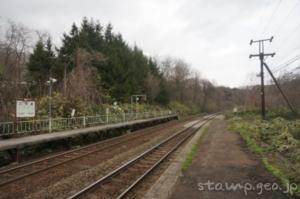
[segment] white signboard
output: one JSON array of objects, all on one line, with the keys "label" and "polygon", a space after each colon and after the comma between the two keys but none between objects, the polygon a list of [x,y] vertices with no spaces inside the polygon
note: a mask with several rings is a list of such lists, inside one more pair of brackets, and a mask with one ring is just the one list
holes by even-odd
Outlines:
[{"label": "white signboard", "polygon": [[17,100],[16,103],[16,117],[20,118],[21,117],[35,117],[35,101],[30,100],[26,101],[21,100]]}]

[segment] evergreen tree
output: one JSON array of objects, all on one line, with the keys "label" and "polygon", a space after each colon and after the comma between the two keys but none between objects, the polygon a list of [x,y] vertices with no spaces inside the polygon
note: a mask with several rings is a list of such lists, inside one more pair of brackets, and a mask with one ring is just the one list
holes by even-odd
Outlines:
[{"label": "evergreen tree", "polygon": [[45,81],[49,78],[49,75],[54,64],[55,64],[55,60],[56,58],[54,53],[52,49],[52,43],[50,39],[50,38],[46,41],[46,45],[41,41],[42,40],[38,41],[34,49],[33,54],[31,54],[29,60],[28,65],[29,79],[36,82]]},{"label": "evergreen tree", "polygon": [[159,75],[159,72],[155,62],[145,56],[142,51],[136,46],[130,48],[123,38],[121,34],[115,34],[113,31],[113,26],[109,24],[103,29],[99,22],[95,22],[84,17],[79,28],[74,23],[69,34],[64,34],[62,42],[63,44],[59,51],[59,57],[60,63],[66,67],[64,71],[68,73],[75,67],[74,58],[74,54],[78,48],[86,49],[90,53],[96,53],[94,52],[102,53],[106,59],[104,61],[95,59],[91,61],[91,66],[96,68],[101,78],[101,82],[103,86],[113,98],[119,101],[130,101],[130,95],[138,93],[144,93],[146,90],[146,78],[150,72],[151,73],[160,79],[163,77]]},{"label": "evergreen tree", "polygon": [[40,96],[44,93],[46,92],[45,89],[45,82],[49,79],[50,75],[53,76],[52,70],[55,68],[56,62],[56,58],[55,54],[52,49],[52,43],[49,37],[45,44],[41,40],[37,42],[37,43],[32,54],[30,55],[28,64],[27,65],[28,72],[27,77],[30,82],[34,82],[35,83],[31,85],[31,92],[33,96]]},{"label": "evergreen tree", "polygon": [[161,80],[160,85],[160,89],[158,94],[156,98],[156,101],[161,104],[166,105],[170,102],[170,94],[165,81],[163,80]]}]

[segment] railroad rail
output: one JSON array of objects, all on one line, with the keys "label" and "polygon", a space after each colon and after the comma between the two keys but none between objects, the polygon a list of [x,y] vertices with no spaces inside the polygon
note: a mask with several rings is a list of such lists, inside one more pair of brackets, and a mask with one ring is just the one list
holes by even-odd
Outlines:
[{"label": "railroad rail", "polygon": [[[212,119],[217,115],[213,114],[205,119],[182,130],[178,131],[174,134],[148,150],[136,157],[126,163],[108,174],[100,179],[99,179],[70,197],[68,199],[87,198],[116,198],[120,199],[125,197],[135,187],[159,165],[165,160],[180,146],[196,132],[207,122]],[[199,122],[201,124],[199,127]]]},{"label": "railroad rail", "polygon": [[4,186],[25,178],[48,170],[81,158],[89,156],[99,152],[106,151],[130,141],[131,142],[140,138],[147,134],[152,133],[156,131],[161,128],[167,128],[179,122],[175,121],[172,121],[167,123],[156,126],[150,127],[138,131],[142,131],[143,132],[138,132],[129,135],[127,134],[106,140],[96,143],[85,146],[78,149],[75,149],[51,156],[34,161],[19,165],[8,169],[0,170],[0,187]]}]

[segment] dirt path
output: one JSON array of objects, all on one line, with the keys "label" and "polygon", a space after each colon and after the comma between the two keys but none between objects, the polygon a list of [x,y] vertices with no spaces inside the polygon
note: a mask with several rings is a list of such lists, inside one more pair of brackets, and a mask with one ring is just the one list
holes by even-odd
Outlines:
[{"label": "dirt path", "polygon": [[[170,198],[173,199],[183,199],[187,198],[192,199],[234,199],[247,198],[252,199],[256,198],[271,199],[280,199],[291,198],[282,193],[284,191],[270,191],[270,186],[273,185],[274,190],[276,185],[266,183],[278,183],[278,181],[268,173],[258,159],[249,152],[244,142],[238,134],[232,133],[226,131],[226,122],[223,120],[215,120],[210,127],[208,133],[190,167],[179,179]],[[234,191],[226,189],[226,183],[229,185],[242,185]],[[250,192],[249,188],[256,188]],[[267,188],[262,188],[263,184]]]}]

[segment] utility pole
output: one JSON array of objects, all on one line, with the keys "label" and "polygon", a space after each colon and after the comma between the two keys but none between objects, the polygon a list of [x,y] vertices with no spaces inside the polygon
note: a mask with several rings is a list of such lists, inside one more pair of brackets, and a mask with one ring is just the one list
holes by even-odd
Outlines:
[{"label": "utility pole", "polygon": [[254,43],[258,43],[259,45],[259,53],[257,54],[250,54],[249,58],[255,57],[259,57],[260,61],[260,66],[261,72],[260,70],[261,84],[261,111],[262,119],[265,119],[265,100],[264,83],[264,58],[270,56],[272,57],[276,54],[274,53],[264,53],[264,42],[268,41],[271,42],[272,42],[273,38],[273,35],[270,39],[254,40],[256,41],[252,40],[250,41],[250,45],[252,45]]},{"label": "utility pole", "polygon": [[49,81],[49,133],[53,132],[52,131],[52,98],[51,100],[52,96],[52,81],[50,76]]}]

